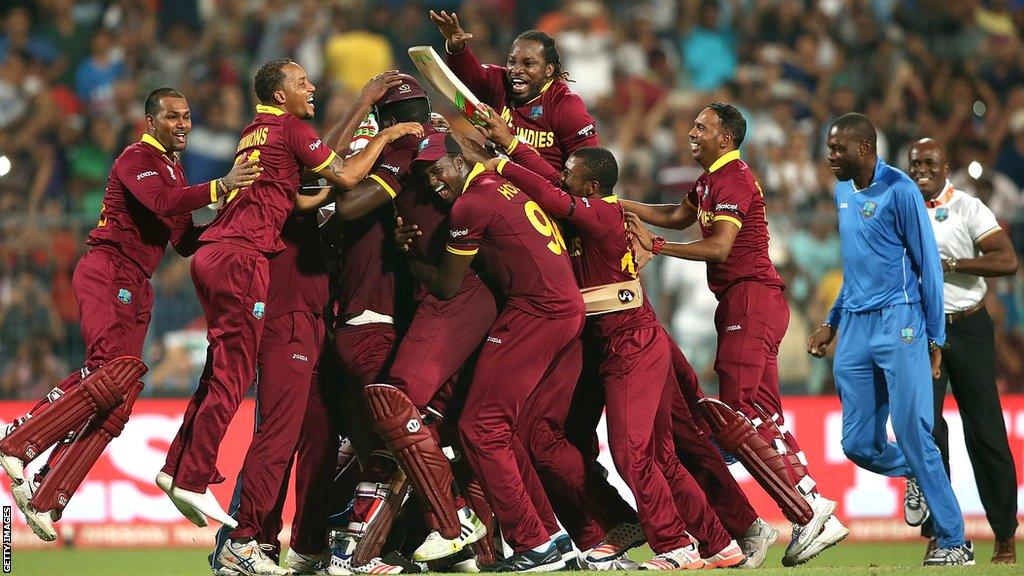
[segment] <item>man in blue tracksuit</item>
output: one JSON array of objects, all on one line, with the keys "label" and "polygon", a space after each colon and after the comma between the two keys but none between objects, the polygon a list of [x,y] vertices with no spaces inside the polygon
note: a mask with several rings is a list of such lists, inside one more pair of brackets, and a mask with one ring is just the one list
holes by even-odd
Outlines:
[{"label": "man in blue tracksuit", "polygon": [[[907,175],[876,157],[876,131],[867,117],[860,114],[847,114],[835,120],[828,134],[829,163],[838,182],[835,189],[844,274],[843,287],[825,323],[809,337],[808,353],[821,357],[839,329],[843,331],[835,354],[834,375],[843,410],[843,451],[855,464],[882,475],[908,477],[907,497],[918,513],[907,521],[922,522],[931,514],[939,546],[925,558],[924,565],[974,564],[974,556],[970,541],[965,542],[962,515],[932,436],[933,416],[932,366],[938,367],[939,349],[945,342],[945,323],[943,313],[943,274],[934,235],[915,184]],[[887,442],[886,420],[890,415],[897,443]]]}]

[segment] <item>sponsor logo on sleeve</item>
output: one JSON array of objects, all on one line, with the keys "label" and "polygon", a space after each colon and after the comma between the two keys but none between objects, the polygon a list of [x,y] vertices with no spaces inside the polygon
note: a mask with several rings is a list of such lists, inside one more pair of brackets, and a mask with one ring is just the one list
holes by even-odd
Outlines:
[{"label": "sponsor logo on sleeve", "polygon": [[137,181],[147,178],[151,176],[155,176],[159,174],[155,171],[147,171],[137,175]]},{"label": "sponsor logo on sleeve", "polygon": [[309,149],[312,151],[318,150],[317,149],[321,146],[322,142],[323,141],[318,139],[313,143],[309,145]]},{"label": "sponsor logo on sleeve", "polygon": [[732,212],[737,214],[739,213],[737,204],[720,203],[715,206],[715,211],[723,211]]},{"label": "sponsor logo on sleeve", "polygon": [[577,134],[582,137],[588,137],[595,134],[595,126],[592,122],[578,131]]},{"label": "sponsor logo on sleeve", "polygon": [[454,239],[468,234],[468,229],[464,229],[460,230],[450,230],[450,236]]},{"label": "sponsor logo on sleeve", "polygon": [[580,199],[584,205],[588,208],[592,207],[591,206],[589,202],[589,199],[585,197],[581,197]]},{"label": "sponsor logo on sleeve", "polygon": [[400,170],[397,166],[395,166],[387,164],[380,164],[381,168],[385,169],[391,172],[396,175],[399,174]]}]

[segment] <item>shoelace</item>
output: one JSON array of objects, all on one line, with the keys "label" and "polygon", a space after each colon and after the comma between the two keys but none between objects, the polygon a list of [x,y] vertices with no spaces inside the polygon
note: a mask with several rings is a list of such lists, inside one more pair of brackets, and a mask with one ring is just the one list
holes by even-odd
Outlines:
[{"label": "shoelace", "polygon": [[916,482],[908,482],[907,487],[906,494],[907,506],[913,509],[917,509],[921,507],[922,495],[919,487]]}]

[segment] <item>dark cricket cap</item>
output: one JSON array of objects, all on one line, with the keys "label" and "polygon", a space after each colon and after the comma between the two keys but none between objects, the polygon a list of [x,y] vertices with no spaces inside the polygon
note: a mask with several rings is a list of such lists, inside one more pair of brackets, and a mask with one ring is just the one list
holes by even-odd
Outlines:
[{"label": "dark cricket cap", "polygon": [[429,135],[420,142],[415,156],[413,161],[418,162],[422,161],[429,162],[434,162],[448,154],[462,154],[462,149],[449,133],[438,132]]},{"label": "dark cricket cap", "polygon": [[401,83],[388,89],[380,99],[376,103],[377,106],[383,106],[400,101],[417,98],[427,98],[427,94],[419,83],[414,77],[407,74],[399,74],[398,76],[402,81]]}]

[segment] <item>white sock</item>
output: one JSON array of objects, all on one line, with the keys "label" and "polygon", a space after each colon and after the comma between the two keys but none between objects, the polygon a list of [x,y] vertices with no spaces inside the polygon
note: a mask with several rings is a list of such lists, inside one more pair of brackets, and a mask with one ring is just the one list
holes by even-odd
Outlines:
[{"label": "white sock", "polygon": [[550,536],[551,541],[553,541],[562,536],[568,536],[568,535],[567,531],[563,528],[552,534]]},{"label": "white sock", "polygon": [[551,540],[547,542],[542,544],[538,546],[533,548],[532,550],[539,553],[547,551],[552,545],[552,544]]}]

